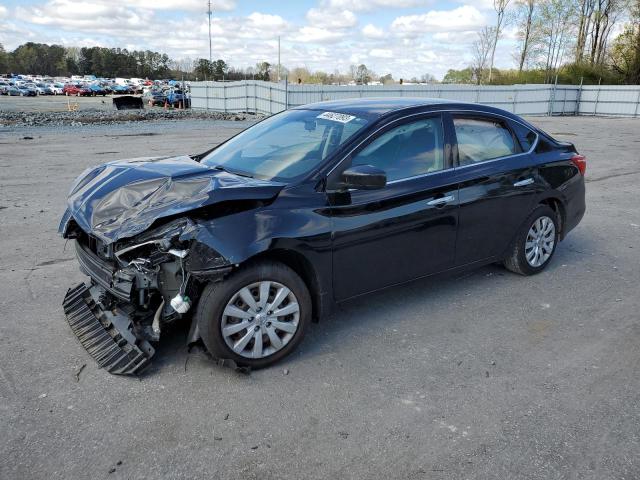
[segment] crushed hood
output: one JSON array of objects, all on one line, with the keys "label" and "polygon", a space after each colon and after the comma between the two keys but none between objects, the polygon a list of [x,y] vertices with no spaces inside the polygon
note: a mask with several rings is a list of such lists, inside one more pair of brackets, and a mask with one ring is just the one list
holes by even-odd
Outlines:
[{"label": "crushed hood", "polygon": [[139,234],[147,229],[158,219],[186,212],[201,207],[232,200],[267,200],[275,197],[285,184],[244,177],[211,168],[198,162],[187,156],[140,158],[110,162],[87,170],[77,178],[68,196],[68,209],[59,228],[63,231],[71,216],[85,232],[93,234],[106,243],[110,243]]}]

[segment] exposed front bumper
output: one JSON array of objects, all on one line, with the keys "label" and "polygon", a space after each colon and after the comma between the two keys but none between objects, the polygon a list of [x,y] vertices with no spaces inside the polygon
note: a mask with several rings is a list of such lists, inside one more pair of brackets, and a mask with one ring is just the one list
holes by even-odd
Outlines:
[{"label": "exposed front bumper", "polygon": [[96,285],[87,286],[83,283],[68,290],[63,302],[64,311],[71,329],[82,345],[101,367],[114,374],[137,374],[143,371],[150,363],[150,359],[155,351],[148,341],[136,335],[133,323],[127,312],[117,307],[107,310],[101,307],[99,298],[104,293],[100,286]]},{"label": "exposed front bumper", "polygon": [[80,265],[80,270],[94,281],[119,299],[125,301],[130,301],[133,287],[133,278],[125,275],[116,269],[114,265],[102,259],[79,241],[75,241],[76,255]]}]

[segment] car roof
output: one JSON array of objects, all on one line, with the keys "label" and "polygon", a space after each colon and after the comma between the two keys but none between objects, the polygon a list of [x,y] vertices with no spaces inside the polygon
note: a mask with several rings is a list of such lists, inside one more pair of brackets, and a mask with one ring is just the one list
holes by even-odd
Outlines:
[{"label": "car roof", "polygon": [[320,102],[295,107],[295,109],[301,109],[327,111],[354,115],[371,119],[382,117],[402,110],[417,109],[427,111],[431,109],[457,109],[472,110],[480,112],[495,113],[522,121],[518,117],[504,110],[474,103],[463,102],[441,98],[407,97],[372,97],[370,98],[353,98]]}]

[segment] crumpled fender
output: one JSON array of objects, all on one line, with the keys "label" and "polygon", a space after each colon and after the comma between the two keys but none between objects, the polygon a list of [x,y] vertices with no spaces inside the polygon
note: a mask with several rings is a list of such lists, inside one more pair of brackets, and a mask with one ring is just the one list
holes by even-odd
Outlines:
[{"label": "crumpled fender", "polygon": [[225,201],[236,200],[267,200],[275,197],[285,184],[239,176],[212,168],[195,161],[187,156],[170,157],[140,158],[112,162],[86,170],[75,182],[68,196],[68,212],[64,216],[60,228],[62,234],[70,215],[85,232],[93,234],[107,244],[126,238],[132,237],[148,229],[156,220]]}]

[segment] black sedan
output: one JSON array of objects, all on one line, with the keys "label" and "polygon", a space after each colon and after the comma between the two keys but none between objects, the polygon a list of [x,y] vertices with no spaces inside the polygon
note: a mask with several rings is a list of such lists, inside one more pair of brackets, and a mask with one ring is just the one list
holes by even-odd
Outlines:
[{"label": "black sedan", "polygon": [[347,100],[306,105],[272,116],[201,155],[136,159],[109,163],[86,171],[73,185],[59,230],[65,238],[74,238],[81,270],[91,279],[69,290],[63,304],[70,325],[85,347],[104,368],[113,373],[137,373],[147,365],[154,352],[152,344],[171,323],[186,319],[192,322],[188,342],[202,341],[213,357],[241,366],[264,367],[284,357],[300,343],[311,322],[328,314],[336,304],[364,294],[434,274],[456,272],[502,261],[508,270],[524,275],[540,273],[550,262],[559,242],[579,223],[585,211],[585,161],[572,144],[559,141],[515,115],[491,107],[445,101],[407,98]]}]

